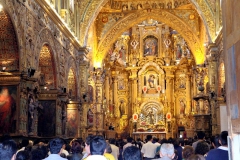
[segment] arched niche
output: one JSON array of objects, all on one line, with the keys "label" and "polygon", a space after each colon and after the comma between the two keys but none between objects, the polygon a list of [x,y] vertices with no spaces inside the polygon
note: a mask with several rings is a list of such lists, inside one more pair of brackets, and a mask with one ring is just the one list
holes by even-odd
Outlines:
[{"label": "arched niche", "polygon": [[75,72],[71,67],[68,74],[68,76],[67,87],[69,95],[71,99],[76,99],[77,97],[77,89],[76,76]]},{"label": "arched niche", "polygon": [[56,87],[56,77],[55,64],[52,52],[50,46],[48,44],[44,44],[41,49],[39,57],[39,65],[38,69],[44,77],[44,80],[48,89],[55,89]]},{"label": "arched niche", "polygon": [[[140,71],[138,73],[138,79],[139,77],[138,86],[138,92],[141,96],[142,95],[144,91],[143,90],[144,85],[145,87],[146,85],[147,89],[152,87],[148,83],[150,79],[152,74],[154,77],[154,82],[152,88],[155,88],[158,93],[158,95],[159,97],[159,93],[165,90],[165,79],[164,81],[165,76],[165,72],[163,70],[157,63],[153,62],[146,62],[148,63],[144,64]],[[160,90],[157,89],[159,88],[156,88],[160,86]]]},{"label": "arched niche", "polygon": [[13,24],[10,17],[6,11],[2,10],[1,12],[0,10],[0,68],[1,66],[0,70],[9,71],[14,71],[19,70],[19,51],[18,47],[17,38]]},{"label": "arched niche", "polygon": [[144,122],[148,125],[150,125],[159,124],[164,125],[164,109],[163,104],[157,101],[153,100],[151,100],[144,102],[140,107],[140,111],[139,116],[140,122]]}]

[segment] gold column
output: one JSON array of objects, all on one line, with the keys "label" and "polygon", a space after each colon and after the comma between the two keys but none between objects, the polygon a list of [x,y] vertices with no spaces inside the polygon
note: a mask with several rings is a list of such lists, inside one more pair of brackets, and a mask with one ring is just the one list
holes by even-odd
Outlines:
[{"label": "gold column", "polygon": [[117,71],[112,71],[113,85],[113,98],[114,110],[113,114],[114,112],[114,116],[119,117],[120,113],[119,115],[118,100],[118,93],[117,95],[118,87],[118,81],[117,76],[119,72]]},{"label": "gold column", "polygon": [[[129,78],[132,80],[132,93],[131,91],[132,95],[132,112],[137,110],[135,104],[135,103],[137,99],[138,90],[137,89],[137,74],[138,68],[134,67],[132,68],[131,69],[131,74]],[[130,114],[132,113],[129,113],[129,116],[131,116]]]},{"label": "gold column", "polygon": [[192,75],[188,74],[186,76],[186,104],[185,115],[187,113],[191,113],[191,84],[190,86],[191,80],[191,76]]},{"label": "gold column", "polygon": [[106,101],[108,104],[109,100],[109,79],[108,75],[106,75],[105,80],[105,95]]}]

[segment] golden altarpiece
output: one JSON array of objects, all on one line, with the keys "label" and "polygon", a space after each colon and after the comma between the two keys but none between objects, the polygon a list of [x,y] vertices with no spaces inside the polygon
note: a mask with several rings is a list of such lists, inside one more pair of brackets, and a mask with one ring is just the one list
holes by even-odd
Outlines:
[{"label": "golden altarpiece", "polygon": [[[87,34],[87,26],[91,26],[86,22],[90,16],[83,17],[80,25],[80,20],[74,21],[72,17],[77,16],[78,11],[85,11],[79,1],[66,6],[61,6],[55,1],[29,1],[18,1],[2,0],[4,9],[0,13],[0,29],[2,33],[0,37],[5,40],[0,45],[0,100],[10,98],[12,108],[8,106],[8,114],[0,107],[0,134],[9,133],[13,135],[47,137],[59,136],[66,137],[85,137],[89,134],[104,134],[108,137],[125,137],[129,136],[145,138],[144,136],[150,133],[160,138],[167,137],[193,137],[196,131],[203,130],[209,133],[219,133],[219,103],[225,103],[224,95],[224,67],[222,51],[222,37],[221,33],[214,43],[205,46],[206,60],[204,64],[196,65],[197,58],[193,56],[191,49],[195,42],[199,43],[197,39],[184,39],[180,32],[174,28],[182,29],[191,36],[197,34],[199,39],[204,39],[206,31],[190,1],[184,0],[180,3],[173,3],[169,0],[158,4],[154,1],[150,3],[142,1],[126,2],[112,0],[107,2],[97,16]],[[100,66],[94,68],[93,59],[97,57],[95,53],[91,53],[90,49],[83,45],[98,41],[99,48],[97,54],[101,54],[101,50],[108,50],[105,58]],[[110,38],[118,29],[122,30],[124,25],[124,32],[112,43],[108,43]],[[189,32],[180,21],[189,21],[188,25],[193,28],[194,34]],[[131,24],[138,16],[141,22],[135,25]],[[95,14],[95,9],[81,15]],[[179,20],[175,19],[173,14],[179,14]],[[161,18],[170,24],[161,22]],[[202,48],[197,44],[195,49]],[[180,28],[175,23],[183,25]],[[86,38],[90,42],[83,42]],[[211,37],[214,31],[210,30]],[[153,18],[148,18],[150,13]],[[207,23],[213,22],[208,19]],[[74,36],[78,36],[79,40]]]},{"label": "golden altarpiece", "polygon": [[[204,86],[206,79],[207,69],[201,72],[196,69],[194,59],[186,42],[182,36],[176,31],[167,25],[152,19],[148,19],[124,32],[117,40],[109,50],[106,58],[104,62],[104,76],[105,80],[104,84],[103,103],[105,115],[104,121],[105,129],[113,126],[116,132],[119,137],[126,137],[129,133],[134,137],[146,138],[144,136],[149,133],[158,136],[159,138],[180,136],[194,136],[195,129],[194,124],[194,115],[196,111],[195,104],[193,100],[193,95],[199,93],[197,89],[199,85]],[[137,121],[132,118],[132,114],[137,114]],[[206,102],[202,107],[203,108],[210,105]],[[197,79],[194,75],[199,75],[205,73]],[[210,107],[209,114],[210,116]]]}]

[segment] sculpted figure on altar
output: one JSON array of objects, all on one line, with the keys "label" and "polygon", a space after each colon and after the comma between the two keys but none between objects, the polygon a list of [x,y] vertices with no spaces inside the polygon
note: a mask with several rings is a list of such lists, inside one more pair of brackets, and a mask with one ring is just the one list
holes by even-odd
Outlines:
[{"label": "sculpted figure on altar", "polygon": [[120,101],[119,109],[120,113],[120,117],[123,117],[121,116],[126,115],[126,107],[124,101]]},{"label": "sculpted figure on altar", "polygon": [[151,110],[149,111],[147,116],[149,120],[149,124],[154,124],[154,121],[155,117],[153,111],[154,110]]}]

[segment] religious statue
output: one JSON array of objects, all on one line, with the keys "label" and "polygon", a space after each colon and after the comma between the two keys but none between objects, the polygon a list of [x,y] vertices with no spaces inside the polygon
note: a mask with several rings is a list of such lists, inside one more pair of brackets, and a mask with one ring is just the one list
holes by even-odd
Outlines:
[{"label": "religious statue", "polygon": [[87,113],[87,122],[88,126],[93,126],[93,118],[94,118],[92,110],[91,111],[90,107]]},{"label": "religious statue", "polygon": [[149,124],[154,124],[154,114],[152,108],[148,113],[146,117],[150,118],[149,119]]},{"label": "religious statue", "polygon": [[183,100],[180,100],[180,114],[185,114],[185,108],[186,106]]},{"label": "religious statue", "polygon": [[39,108],[43,109],[42,105],[37,102],[34,102],[34,98],[31,96],[29,96],[28,103],[29,118],[28,119],[28,129],[29,133],[33,132],[34,128],[34,121],[35,117],[37,114],[37,113],[36,109]]},{"label": "religious statue", "polygon": [[121,101],[119,106],[120,116],[121,118],[123,114],[124,116],[126,113],[124,101]]}]

